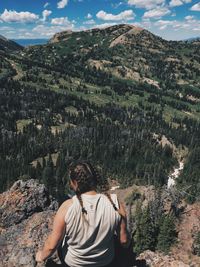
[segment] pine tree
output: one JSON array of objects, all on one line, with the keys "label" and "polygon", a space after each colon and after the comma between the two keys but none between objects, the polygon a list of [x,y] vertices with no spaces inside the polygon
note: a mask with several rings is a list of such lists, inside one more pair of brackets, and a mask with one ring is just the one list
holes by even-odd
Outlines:
[{"label": "pine tree", "polygon": [[57,199],[61,202],[66,199],[66,194],[65,196],[66,191],[66,187],[68,187],[68,181],[66,175],[65,177],[66,169],[66,165],[65,161],[64,154],[61,152],[58,156],[56,163],[55,181],[56,183],[56,195]]},{"label": "pine tree", "polygon": [[55,189],[54,172],[54,167],[51,155],[50,153],[49,155],[46,166],[45,167],[43,170],[42,175],[42,180],[43,182],[47,187],[50,193],[50,194],[54,195],[55,193]]},{"label": "pine tree", "polygon": [[37,159],[36,169],[35,173],[36,177],[36,179],[41,180],[42,176],[42,167],[39,161]]},{"label": "pine tree", "polygon": [[141,206],[138,210],[137,219],[137,228],[135,236],[135,246],[134,248],[135,252],[139,254],[140,253],[145,250],[154,250],[155,248],[156,242],[155,227],[152,221],[150,213],[150,209],[149,206],[143,210],[142,211]]},{"label": "pine tree", "polygon": [[176,238],[176,233],[175,220],[173,216],[169,215],[164,215],[162,220],[161,221],[160,229],[158,237],[157,249],[166,253],[168,253],[172,244],[175,242]]}]

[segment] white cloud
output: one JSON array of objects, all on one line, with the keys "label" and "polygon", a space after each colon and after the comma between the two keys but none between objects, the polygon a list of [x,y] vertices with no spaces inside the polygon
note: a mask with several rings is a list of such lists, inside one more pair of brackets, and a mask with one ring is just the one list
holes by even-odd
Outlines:
[{"label": "white cloud", "polygon": [[165,4],[165,0],[128,0],[128,3],[129,5],[133,5],[138,8],[152,9],[160,5],[164,5]]},{"label": "white cloud", "polygon": [[91,20],[88,20],[86,21],[82,23],[86,25],[91,25],[95,24],[95,22],[92,18]]},{"label": "white cloud", "polygon": [[192,0],[171,0],[169,4],[170,6],[171,7],[180,6],[184,4],[190,3]]},{"label": "white cloud", "polygon": [[49,27],[44,25],[37,25],[34,29],[33,27],[32,33],[33,31],[34,36],[39,36],[44,38],[48,38],[54,35],[54,34],[62,31],[71,30],[75,27],[74,26],[73,24],[70,24],[67,26],[54,25]]},{"label": "white cloud", "polygon": [[45,10],[42,12],[43,18],[43,19],[41,20],[46,21],[48,17],[49,16],[52,14],[52,11],[49,10]]},{"label": "white cloud", "polygon": [[57,8],[60,9],[61,9],[67,6],[68,2],[68,0],[62,0],[57,3]]},{"label": "white cloud", "polygon": [[98,18],[106,21],[114,21],[127,20],[125,21],[131,20],[135,18],[135,15],[133,11],[131,10],[126,10],[122,12],[117,15],[109,14],[111,13],[106,13],[106,12],[102,10],[100,11],[96,14],[97,19]]},{"label": "white cloud", "polygon": [[86,17],[87,19],[91,19],[92,17],[92,16],[89,12]]},{"label": "white cloud", "polygon": [[35,21],[39,19],[39,16],[33,13],[27,12],[17,12],[14,10],[9,10],[5,9],[3,13],[0,16],[0,20],[2,20],[4,22],[9,22],[26,23],[30,23]]},{"label": "white cloud", "polygon": [[194,37],[200,35],[200,20],[194,17],[192,18],[188,18],[188,20],[184,19],[184,20],[171,19],[167,20],[162,19],[158,20],[151,20],[149,19],[143,20],[139,23],[134,22],[136,23],[133,24],[143,28],[144,28],[157,35],[160,36],[165,39],[170,40],[182,40]]},{"label": "white cloud", "polygon": [[187,15],[189,16],[185,16],[185,19],[190,21],[194,19],[194,16]]},{"label": "white cloud", "polygon": [[154,23],[154,24],[159,26],[168,25],[172,25],[177,21],[173,20],[171,21],[169,20],[159,20]]},{"label": "white cloud", "polygon": [[155,22],[154,25],[159,27],[160,30],[164,30],[165,29],[169,26],[172,26],[175,22],[176,21],[164,20],[159,20]]},{"label": "white cloud", "polygon": [[51,20],[51,24],[54,25],[63,25],[67,26],[70,25],[68,26],[72,25],[70,21],[69,21],[67,17],[61,17],[59,18],[54,18]]},{"label": "white cloud", "polygon": [[191,7],[190,10],[195,11],[200,11],[200,2],[196,4]]},{"label": "white cloud", "polygon": [[159,7],[161,8],[156,8],[145,12],[143,16],[144,19],[155,18],[155,19],[160,18],[163,16],[170,14],[171,12],[168,8],[164,7]]},{"label": "white cloud", "polygon": [[50,5],[49,2],[47,2],[44,4],[44,8],[45,8]]},{"label": "white cloud", "polygon": [[14,30],[14,28],[9,26],[2,26],[1,28],[0,26],[0,31],[7,31]]},{"label": "white cloud", "polygon": [[180,0],[172,0],[172,2],[171,0],[169,4],[170,6],[171,7],[179,6],[183,5],[183,2]]},{"label": "white cloud", "polygon": [[153,25],[158,27],[161,30],[165,29],[168,27],[170,27],[169,30],[171,33],[176,32],[183,32],[192,34],[193,31],[199,31],[200,34],[200,21],[196,19],[193,18],[193,16],[186,16],[184,21],[171,20],[159,20],[155,22],[154,23]]},{"label": "white cloud", "polygon": [[97,24],[91,27],[94,28],[92,29],[97,28],[101,29],[116,25],[118,23],[116,23],[112,22],[114,23],[109,23]]}]

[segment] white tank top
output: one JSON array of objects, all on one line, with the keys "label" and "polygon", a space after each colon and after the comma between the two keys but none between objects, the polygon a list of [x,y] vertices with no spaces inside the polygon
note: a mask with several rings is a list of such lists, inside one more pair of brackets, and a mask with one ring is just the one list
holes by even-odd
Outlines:
[{"label": "white tank top", "polygon": [[[119,223],[121,217],[117,211],[115,211],[112,205],[108,199],[104,194],[100,194],[92,195],[82,194],[83,205],[87,212],[87,214],[82,214],[82,209],[79,201],[75,195],[73,198],[73,203],[69,208],[65,217],[66,227],[66,236],[68,247],[68,251],[64,258],[67,265],[71,267],[83,267],[87,266],[94,267],[105,266],[111,262],[114,256],[114,246],[113,237]],[[116,194],[111,194],[112,199],[117,208],[119,207]]]}]

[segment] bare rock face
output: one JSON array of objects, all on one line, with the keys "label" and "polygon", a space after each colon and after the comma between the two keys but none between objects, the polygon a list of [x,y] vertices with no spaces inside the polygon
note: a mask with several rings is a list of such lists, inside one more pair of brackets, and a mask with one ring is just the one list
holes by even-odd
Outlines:
[{"label": "bare rock face", "polygon": [[[44,264],[37,264],[35,260],[35,253],[44,243],[52,227],[53,219],[58,208],[58,203],[49,194],[45,186],[34,180],[22,181],[20,180],[15,182],[11,189],[1,194],[0,195],[0,267],[62,267],[56,254],[56,252],[52,260]],[[186,243],[181,243],[183,247],[174,253],[171,252],[170,256],[164,255],[158,252],[146,251],[139,255],[139,257],[135,260],[131,254],[127,256],[129,267],[178,267],[194,267],[199,266],[199,258],[193,259],[189,262],[188,260],[183,261],[181,255],[184,245],[186,248]],[[199,206],[197,205],[196,209],[193,208],[191,212],[195,212],[199,215]],[[118,267],[124,267],[125,260],[119,263]],[[121,251],[119,253],[121,256]]]},{"label": "bare rock face", "polygon": [[39,184],[36,180],[23,181],[19,180],[12,186],[10,190],[0,195],[0,220],[1,224],[0,233],[1,233],[0,240],[0,267],[33,267],[37,266],[34,257],[38,247],[41,247],[51,228],[55,211],[58,207],[58,203],[49,195],[47,190],[44,185]]},{"label": "bare rock face", "polygon": [[49,43],[55,43],[61,41],[67,41],[67,40],[70,36],[72,33],[72,31],[68,30],[69,31],[65,31],[57,33],[49,40]]},{"label": "bare rock face", "polygon": [[18,224],[29,217],[34,213],[43,211],[48,210],[54,210],[58,207],[58,203],[49,195],[47,190],[44,185],[40,184],[35,180],[31,179],[32,180],[24,181],[20,180],[14,183],[10,190],[0,195],[0,225],[2,228],[6,228],[12,225]]},{"label": "bare rock face", "polygon": [[177,260],[171,256],[165,255],[161,253],[153,252],[148,250],[144,252],[138,257],[138,260],[145,259],[146,261],[147,266],[156,267],[190,267],[190,265],[188,265],[182,262]]}]

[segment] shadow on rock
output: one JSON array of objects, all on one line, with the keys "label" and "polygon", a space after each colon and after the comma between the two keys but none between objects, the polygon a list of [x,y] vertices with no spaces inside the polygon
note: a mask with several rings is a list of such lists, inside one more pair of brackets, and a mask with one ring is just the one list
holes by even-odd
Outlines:
[{"label": "shadow on rock", "polygon": [[136,260],[133,266],[136,267],[147,267],[150,266],[146,264],[146,260]]},{"label": "shadow on rock", "polygon": [[[128,267],[148,267],[148,265],[147,265],[145,260],[138,260],[134,261],[134,263],[130,265],[125,265]],[[51,259],[49,259],[45,265],[45,267],[66,267],[66,265],[60,264],[59,264],[55,262]],[[118,265],[114,264],[109,266],[110,267],[125,267],[125,266],[122,262],[121,265],[117,264]]]},{"label": "shadow on rock", "polygon": [[55,262],[51,259],[50,259],[46,262],[45,267],[66,267],[62,264],[59,264]]}]

